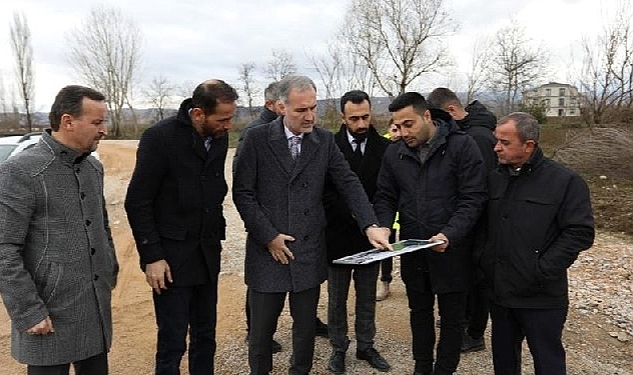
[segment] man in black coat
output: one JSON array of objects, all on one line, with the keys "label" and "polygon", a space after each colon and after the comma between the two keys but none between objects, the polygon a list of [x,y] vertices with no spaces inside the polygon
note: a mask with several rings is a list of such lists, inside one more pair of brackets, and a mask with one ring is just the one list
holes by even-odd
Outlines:
[{"label": "man in black coat", "polygon": [[594,238],[594,224],[589,190],[584,180],[576,173],[543,156],[538,144],[540,130],[537,120],[529,114],[517,112],[500,119],[494,134],[498,141],[494,149],[498,156],[500,166],[489,175],[490,198],[487,208],[488,233],[483,253],[478,254],[478,263],[484,271],[491,299],[490,306],[492,322],[492,349],[495,375],[520,375],[522,343],[526,337],[532,356],[536,375],[566,375],[565,351],[562,342],[562,333],[568,310],[568,287],[567,270],[577,258],[580,252],[592,246]]},{"label": "man in black coat", "polygon": [[[449,113],[459,126],[463,130],[473,138],[477,144],[484,160],[487,173],[497,166],[497,157],[494,151],[494,146],[496,142],[493,132],[496,126],[497,117],[482,104],[476,100],[464,108],[456,94],[448,88],[435,88],[427,98],[430,104]],[[468,301],[466,313],[466,327],[464,332],[461,351],[466,352],[480,351],[485,349],[484,335],[488,320],[489,310],[487,293],[482,272],[476,269],[473,282],[468,295]],[[484,227],[482,218],[476,227],[476,237],[481,237]],[[481,246],[481,241],[474,241],[472,246]]]},{"label": "man in black coat", "polygon": [[[454,373],[459,362],[463,319],[473,266],[470,244],[471,231],[480,215],[486,200],[486,172],[481,154],[474,140],[463,132],[445,111],[432,108],[420,93],[408,92],[397,97],[389,106],[393,123],[401,129],[401,140],[389,146],[383,158],[374,205],[380,223],[384,226],[392,227],[396,212],[399,212],[400,238],[440,240],[444,243],[429,250],[420,250],[401,256],[401,269],[409,303],[416,375],[442,375]],[[434,305],[437,295],[441,325],[436,360],[434,361],[435,336]]]},{"label": "man in black coat", "polygon": [[237,93],[232,87],[220,80],[209,80],[198,85],[191,98],[183,101],[177,115],[158,122],[144,132],[139,143],[136,164],[128,189],[125,206],[140,257],[141,266],[152,289],[158,332],[155,375],[178,375],[182,356],[186,350],[186,336],[189,331],[189,373],[193,375],[214,374],[214,364],[218,275],[220,267],[221,240],[225,239],[225,223],[222,204],[228,189],[224,173],[224,167],[228,146],[228,134],[236,108]]},{"label": "man in black coat", "polygon": [[[350,341],[348,337],[347,303],[351,279],[353,278],[356,293],[355,314],[355,330],[357,345],[357,355],[365,359],[373,367],[384,372],[391,368],[374,348],[375,324],[376,285],[379,269],[379,262],[366,265],[353,266],[332,264],[332,260],[367,250],[373,247],[359,229],[355,217],[332,182],[325,185],[324,204],[327,222],[326,233],[326,241],[328,261],[328,313],[329,337],[333,350],[328,367],[333,373],[345,373],[345,357]],[[341,98],[340,103],[343,123],[335,138],[336,143],[350,165],[351,169],[357,174],[369,199],[372,200],[376,190],[376,183],[383,154],[391,142],[378,134],[371,124],[371,104],[369,96],[363,91],[356,90],[345,93]]]}]

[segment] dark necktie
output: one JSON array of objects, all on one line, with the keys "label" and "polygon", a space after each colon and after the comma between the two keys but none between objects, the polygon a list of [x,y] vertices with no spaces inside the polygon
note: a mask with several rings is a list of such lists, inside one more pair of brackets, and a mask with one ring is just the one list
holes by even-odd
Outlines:
[{"label": "dark necktie", "polygon": [[361,147],[362,141],[362,140],[355,139],[351,142],[353,142],[353,152],[349,162],[351,169],[356,172],[358,169],[361,163],[363,155]]}]

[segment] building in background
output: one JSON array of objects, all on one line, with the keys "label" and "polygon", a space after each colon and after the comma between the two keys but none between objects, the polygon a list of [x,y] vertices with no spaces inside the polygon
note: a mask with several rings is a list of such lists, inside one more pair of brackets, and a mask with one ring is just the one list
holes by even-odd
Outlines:
[{"label": "building in background", "polygon": [[581,116],[581,109],[583,101],[583,97],[579,92],[577,88],[569,84],[564,84],[551,82],[529,90],[523,93],[522,103],[524,108],[533,108],[543,106],[546,117],[574,117]]}]

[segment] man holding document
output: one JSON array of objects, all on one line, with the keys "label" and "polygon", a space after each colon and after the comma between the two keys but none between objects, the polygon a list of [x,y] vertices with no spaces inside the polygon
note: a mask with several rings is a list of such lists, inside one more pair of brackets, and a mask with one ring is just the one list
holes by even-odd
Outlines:
[{"label": "man holding document", "polygon": [[[396,98],[389,106],[393,122],[400,130],[404,141],[390,145],[384,155],[378,179],[378,189],[374,198],[374,209],[381,225],[390,228],[396,215],[399,211],[400,239],[442,240],[443,244],[401,255],[401,271],[409,302],[415,375],[441,375],[455,373],[458,364],[463,330],[461,326],[467,301],[467,293],[473,267],[468,242],[472,240],[471,231],[481,213],[487,197],[486,186],[486,171],[481,154],[474,140],[459,129],[448,113],[431,107],[420,93],[408,92]],[[437,347],[437,357],[434,361],[435,334],[434,319],[434,307],[435,295],[438,300],[441,323],[440,336]]]}]

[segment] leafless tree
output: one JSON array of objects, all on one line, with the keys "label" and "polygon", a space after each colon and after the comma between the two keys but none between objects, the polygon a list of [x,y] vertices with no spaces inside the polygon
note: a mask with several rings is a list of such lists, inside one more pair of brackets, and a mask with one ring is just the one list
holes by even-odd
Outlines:
[{"label": "leafless tree", "polygon": [[487,67],[486,80],[490,89],[494,92],[499,93],[500,113],[507,113],[515,110],[522,92],[536,84],[547,75],[546,70],[549,57],[544,47],[536,44],[526,35],[525,28],[513,19],[510,24],[498,30],[491,48],[491,55],[486,63]]},{"label": "leafless tree", "polygon": [[328,43],[328,47],[327,54],[319,56],[315,55],[307,56],[313,68],[317,73],[324,87],[324,99],[329,99],[339,97],[345,92],[354,89],[360,89],[372,96],[375,86],[373,76],[366,65],[346,50],[345,45],[337,40],[333,40]]},{"label": "leafless tree", "polygon": [[590,121],[597,124],[603,123],[605,114],[609,109],[630,108],[633,104],[633,34],[631,28],[633,13],[629,1],[621,1],[612,19],[605,19],[603,32],[594,37],[584,36],[581,42],[583,60],[579,80],[580,89],[586,96],[586,111]]},{"label": "leafless tree", "polygon": [[290,52],[282,49],[272,49],[272,58],[268,62],[264,70],[266,77],[273,81],[279,81],[286,76],[292,74],[296,73],[297,69],[293,56]]},{"label": "leafless tree", "polygon": [[165,110],[171,103],[171,99],[175,89],[172,83],[165,77],[161,73],[161,75],[154,77],[145,90],[145,95],[156,110],[157,113],[156,120],[161,120],[165,118]]},{"label": "leafless tree", "polygon": [[88,84],[104,93],[110,112],[111,130],[115,138],[120,136],[123,119],[123,107],[130,104],[129,97],[140,66],[142,33],[136,22],[125,16],[119,9],[100,6],[92,9],[88,17],[82,24],[67,35],[67,43],[69,47],[67,59],[73,70]]},{"label": "leafless tree", "polygon": [[485,85],[486,68],[491,58],[490,55],[490,42],[487,38],[483,37],[476,40],[472,49],[472,56],[469,69],[466,73],[466,102],[469,103],[474,100],[476,95],[481,92]]},{"label": "leafless tree", "polygon": [[15,60],[15,73],[19,91],[26,117],[27,127],[28,131],[32,132],[32,113],[34,94],[34,82],[33,55],[30,30],[25,15],[16,12],[13,16],[13,22],[10,27],[11,46]]},{"label": "leafless tree", "polygon": [[251,62],[243,64],[239,67],[239,78],[238,78],[242,85],[241,90],[244,93],[247,103],[246,102],[251,118],[255,115],[253,107],[253,102],[255,97],[258,93],[256,86],[254,74],[255,72],[256,64]]},{"label": "leafless tree", "polygon": [[345,24],[339,34],[340,38],[347,41],[347,49],[358,59],[368,66],[378,87],[391,97],[406,90],[407,86],[426,73],[435,72],[450,64],[444,39],[455,31],[457,26],[444,8],[444,0],[352,0],[345,17]]}]

